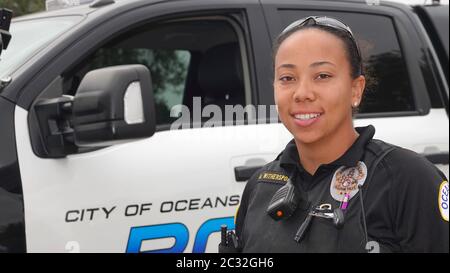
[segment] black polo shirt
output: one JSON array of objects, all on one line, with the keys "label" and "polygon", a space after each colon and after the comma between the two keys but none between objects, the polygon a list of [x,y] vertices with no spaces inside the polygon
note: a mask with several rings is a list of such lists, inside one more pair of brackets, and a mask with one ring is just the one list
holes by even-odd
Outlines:
[{"label": "black polo shirt", "polygon": [[[337,229],[328,219],[314,218],[310,227],[301,243],[294,242],[294,237],[299,227],[305,219],[311,207],[322,204],[329,204],[335,209],[343,204],[333,196],[333,185],[343,170],[362,169],[362,165],[368,168],[360,173],[370,172],[371,165],[376,157],[374,149],[382,141],[372,140],[375,130],[373,126],[355,128],[360,135],[352,146],[339,158],[330,164],[322,164],[312,176],[302,167],[294,140],[288,143],[285,149],[276,159],[259,170],[247,183],[236,218],[236,230],[243,252],[365,252],[368,247],[365,240],[362,211],[365,212],[369,241],[376,242],[382,252],[449,252],[448,207],[448,183],[444,174],[425,158],[411,151],[384,143],[395,148],[376,165],[371,181],[365,181],[362,189],[364,206],[360,205],[359,194],[355,194],[348,202],[349,206],[345,211],[345,223],[343,228]],[[276,191],[286,183],[289,176],[296,187],[308,201],[308,207],[301,207],[287,220],[275,221],[266,212],[269,202]]]}]

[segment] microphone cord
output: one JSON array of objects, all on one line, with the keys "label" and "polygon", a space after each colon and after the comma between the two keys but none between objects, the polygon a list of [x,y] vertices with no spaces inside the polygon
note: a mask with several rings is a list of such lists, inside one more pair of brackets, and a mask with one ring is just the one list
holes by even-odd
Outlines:
[{"label": "microphone cord", "polygon": [[368,236],[367,225],[365,211],[363,199],[362,189],[362,185],[358,185],[359,191],[360,203],[362,212],[364,236],[366,245],[367,245],[368,241]]}]

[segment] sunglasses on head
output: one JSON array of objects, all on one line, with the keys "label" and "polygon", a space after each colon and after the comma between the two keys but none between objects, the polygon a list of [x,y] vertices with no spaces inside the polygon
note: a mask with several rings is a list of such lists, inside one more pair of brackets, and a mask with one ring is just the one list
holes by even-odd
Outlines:
[{"label": "sunglasses on head", "polygon": [[[281,33],[280,36],[294,29],[297,29],[306,26],[315,25],[329,27],[341,31],[345,32],[351,39],[356,46],[358,56],[361,60],[361,56],[359,48],[352,31],[349,26],[336,19],[330,17],[322,16],[309,16],[296,21],[287,26]],[[361,75],[362,73],[362,67],[361,69]]]},{"label": "sunglasses on head", "polygon": [[350,27],[338,20],[330,17],[322,16],[309,16],[296,21],[292,23],[288,26],[282,31],[282,34],[287,32],[295,28],[298,28],[304,26],[311,25],[315,25],[326,26],[346,32],[353,38],[353,34],[350,28]]}]

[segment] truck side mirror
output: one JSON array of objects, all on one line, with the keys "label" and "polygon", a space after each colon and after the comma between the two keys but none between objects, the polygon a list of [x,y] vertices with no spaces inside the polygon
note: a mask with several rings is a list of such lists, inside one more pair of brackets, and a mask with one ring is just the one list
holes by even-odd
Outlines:
[{"label": "truck side mirror", "polygon": [[156,128],[154,99],[149,69],[142,65],[122,65],[93,70],[85,75],[74,97],[66,96],[38,101],[33,108],[39,126],[40,142],[41,148],[35,149],[40,157],[56,158],[79,152],[91,148],[105,147],[135,139],[150,137],[155,133]]},{"label": "truck side mirror", "polygon": [[153,136],[156,127],[155,120],[154,101],[149,71],[144,65],[125,65],[121,66],[109,67],[92,71],[85,75],[79,87],[73,100],[72,117],[75,144],[79,147],[92,147],[107,146],[128,140]]}]

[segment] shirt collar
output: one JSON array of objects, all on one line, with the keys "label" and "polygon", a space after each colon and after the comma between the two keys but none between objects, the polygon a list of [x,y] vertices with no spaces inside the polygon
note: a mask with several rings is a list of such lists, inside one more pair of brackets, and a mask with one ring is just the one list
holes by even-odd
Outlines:
[{"label": "shirt collar", "polygon": [[[356,127],[355,130],[360,134],[356,140],[352,145],[341,157],[330,163],[325,165],[341,166],[354,167],[362,157],[364,153],[365,147],[367,144],[373,137],[375,133],[375,128],[371,125],[364,127]],[[299,157],[294,138],[287,145],[284,151],[280,156],[280,165],[295,165],[299,166],[300,171],[304,171],[303,167],[301,166]]]}]

